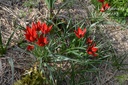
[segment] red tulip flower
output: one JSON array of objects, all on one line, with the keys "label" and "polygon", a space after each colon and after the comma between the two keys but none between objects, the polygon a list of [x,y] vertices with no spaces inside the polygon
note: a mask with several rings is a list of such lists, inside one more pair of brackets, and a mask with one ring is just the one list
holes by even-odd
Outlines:
[{"label": "red tulip flower", "polygon": [[99,2],[104,3],[105,0],[98,0]]},{"label": "red tulip flower", "polygon": [[47,26],[47,24],[45,23],[43,23],[41,29],[42,33],[45,34],[49,33],[52,28],[52,24],[51,26]]},{"label": "red tulip flower", "polygon": [[28,51],[30,51],[34,49],[34,46],[32,45],[28,45],[27,48]]},{"label": "red tulip flower", "polygon": [[74,31],[77,37],[80,38],[84,37],[84,36],[86,32],[86,27],[83,31],[79,26],[78,30],[76,30]]},{"label": "red tulip flower", "polygon": [[93,45],[88,47],[87,49],[87,53],[90,55],[93,55],[94,57],[99,56],[95,53],[98,51],[98,48],[94,46],[96,45],[94,43]]},{"label": "red tulip flower", "polygon": [[103,4],[100,10],[100,12],[103,12],[110,8],[109,4],[107,3],[105,4]]},{"label": "red tulip flower", "polygon": [[90,37],[88,39],[87,37],[86,43],[90,45],[93,43],[93,39],[92,41]]},{"label": "red tulip flower", "polygon": [[33,21],[32,25],[32,29],[33,27],[36,31],[40,31],[41,29],[41,24],[39,20],[37,23],[34,23]]},{"label": "red tulip flower", "polygon": [[46,37],[40,36],[40,38],[38,38],[37,44],[40,46],[44,46],[49,43],[48,42],[48,41]]},{"label": "red tulip flower", "polygon": [[36,24],[37,26],[36,30],[39,31],[41,30],[41,24],[39,20]]},{"label": "red tulip flower", "polygon": [[25,33],[26,40],[27,40],[31,42],[34,42],[36,40],[37,36],[36,30],[33,28],[28,27],[30,26],[25,27],[28,29],[25,30],[26,34]]}]

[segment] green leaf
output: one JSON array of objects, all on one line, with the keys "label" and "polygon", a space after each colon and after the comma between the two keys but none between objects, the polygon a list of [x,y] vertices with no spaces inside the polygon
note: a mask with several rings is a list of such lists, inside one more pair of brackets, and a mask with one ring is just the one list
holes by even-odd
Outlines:
[{"label": "green leaf", "polygon": [[124,75],[116,76],[116,80],[117,78],[121,84],[125,81],[128,80],[128,74],[122,74]]},{"label": "green leaf", "polygon": [[12,80],[11,78],[12,82],[12,85],[13,85],[14,79],[14,66],[13,61],[11,57],[10,58],[9,56],[8,61],[11,67],[12,75]]},{"label": "green leaf", "polygon": [[[2,42],[2,37],[1,30],[1,26],[0,28],[0,55],[3,55],[5,53],[5,49]],[[1,22],[0,24],[1,25]]]},{"label": "green leaf", "polygon": [[128,12],[128,7],[126,10],[127,14]]},{"label": "green leaf", "polygon": [[5,51],[7,48],[7,47],[9,44],[16,30],[17,29],[15,29],[9,38],[5,46]]},{"label": "green leaf", "polygon": [[2,40],[1,27],[0,29],[0,46],[2,46],[3,45]]},{"label": "green leaf", "polygon": [[54,4],[56,0],[45,0],[46,5],[47,5],[49,10],[52,9]]}]

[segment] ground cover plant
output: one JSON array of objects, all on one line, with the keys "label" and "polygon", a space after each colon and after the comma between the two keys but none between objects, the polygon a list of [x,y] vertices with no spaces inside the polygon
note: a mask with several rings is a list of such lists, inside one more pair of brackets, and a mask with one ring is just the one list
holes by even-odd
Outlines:
[{"label": "ground cover plant", "polygon": [[[94,4],[96,8],[95,9],[101,12],[104,12],[106,9],[109,16],[110,17],[116,21],[120,23],[125,24],[127,23],[128,11],[128,3],[127,5],[128,1],[126,0],[91,0],[93,4]],[[103,6],[106,5],[106,7]],[[109,10],[108,8],[109,6]],[[105,3],[107,4],[104,4]]]},{"label": "ground cover plant", "polygon": [[[83,72],[85,72],[92,69],[92,70],[97,71],[93,69],[93,67],[98,68],[94,65],[96,64],[99,65],[97,64],[103,61],[101,60],[109,56],[105,55],[103,55],[103,50],[102,53],[97,51],[100,47],[96,46],[96,43],[91,39],[87,28],[82,29],[81,27],[77,27],[73,26],[73,28],[69,26],[70,27],[63,27],[63,31],[57,28],[56,24],[55,26],[51,25],[49,26],[44,22],[42,23],[38,21],[37,23],[33,22],[31,26],[32,27],[27,26],[25,32],[25,37],[28,42],[30,42],[28,45],[26,49],[32,53],[37,59],[38,60],[36,61],[41,63],[41,66],[39,65],[40,72],[44,70],[44,68],[49,68],[45,70],[50,73],[47,74],[48,77],[49,75],[52,77],[51,81],[50,81],[53,85],[57,83],[62,82],[62,80],[58,82],[57,76],[61,78],[61,77],[63,74],[67,75],[69,74],[71,77],[70,84],[78,84],[83,82],[81,81],[75,81],[75,76],[80,74],[75,70],[74,70],[75,72],[72,75],[72,70],[70,75],[70,70],[69,72],[65,74],[65,73],[58,75],[57,74],[58,72],[58,67],[51,65],[52,64],[56,65],[57,63],[59,66],[58,62],[68,62],[71,67],[69,70],[77,69],[81,69],[84,66]],[[76,67],[78,66],[82,67],[80,68]],[[54,78],[55,80],[56,78],[57,82],[55,82]],[[56,28],[57,29],[59,30],[57,32]],[[62,70],[60,69],[59,69],[60,72]],[[42,72],[45,73],[45,72],[46,71]],[[49,79],[50,78],[46,79],[49,80]],[[52,31],[51,33],[49,32]],[[76,28],[76,30],[74,29]],[[86,67],[86,71],[85,69]],[[27,83],[26,81],[25,83]],[[70,25],[70,22],[69,23]],[[75,30],[72,30],[73,29]],[[66,67],[65,68],[66,70]]]},{"label": "ground cover plant", "polygon": [[8,47],[12,37],[13,37],[13,36],[15,32],[15,31],[12,33],[7,42],[4,46],[4,42],[3,44],[2,39],[1,27],[0,30],[0,56],[1,56],[6,53],[7,49],[7,47]]},{"label": "ground cover plant", "polygon": [[[128,70],[122,68],[127,65],[123,63],[126,58],[127,58],[127,54],[119,56],[118,56],[114,47],[110,41],[108,40],[109,38],[105,33],[104,35],[103,30],[101,26],[102,24],[104,27],[104,23],[108,23],[107,17],[100,15],[106,13],[112,7],[109,3],[109,1],[99,0],[97,0],[97,2],[100,6],[101,7],[99,11],[100,12],[90,12],[86,6],[82,3],[81,4],[87,11],[88,16],[84,17],[81,18],[77,16],[78,20],[74,19],[75,15],[71,18],[71,14],[65,16],[69,16],[69,18],[60,18],[61,12],[60,14],[61,10],[71,9],[70,8],[71,5],[72,7],[74,2],[75,4],[75,0],[67,1],[69,0],[65,0],[59,1],[62,3],[58,5],[58,0],[46,0],[41,2],[40,0],[34,1],[35,0],[31,0],[27,1],[24,1],[23,6],[29,8],[29,11],[32,15],[31,11],[35,8],[38,7],[38,10],[41,10],[41,3],[45,3],[46,9],[47,7],[47,12],[46,16],[42,18],[38,18],[38,16],[34,17],[34,19],[29,21],[24,26],[18,23],[14,27],[23,32],[23,33],[20,38],[19,43],[16,45],[18,49],[14,48],[16,49],[13,51],[19,50],[33,57],[34,58],[31,57],[27,60],[33,60],[33,61],[30,67],[24,70],[21,75],[20,79],[15,79],[14,77],[15,73],[13,72],[17,69],[15,69],[15,59],[9,58],[8,57],[9,64],[11,67],[11,73],[12,73],[10,81],[11,81],[11,85],[67,85],[91,85],[95,84],[97,85],[101,85],[110,84],[108,83],[112,78],[116,78],[117,83],[117,79],[122,85],[126,79],[127,81],[127,76],[121,75],[115,77],[115,74],[118,70]],[[105,81],[100,76],[104,74],[104,70],[106,70],[111,68],[115,73],[113,73],[112,77],[108,78],[107,77]],[[2,57],[3,57],[7,54],[1,50],[3,50],[2,33],[0,35],[0,44],[1,48],[0,49],[2,53]],[[8,52],[7,46],[8,46],[11,41],[11,39],[14,35],[15,30],[9,39],[4,51]],[[26,16],[27,12],[22,14],[24,15],[20,14],[20,18]],[[1,63],[0,64],[0,68],[2,68]],[[25,55],[23,59],[27,58],[26,57]],[[59,10],[56,11],[56,7]],[[30,63],[28,61],[26,65]],[[56,6],[56,3],[58,6],[58,8]],[[95,13],[97,14],[92,14]],[[7,72],[6,75],[8,74]]]}]

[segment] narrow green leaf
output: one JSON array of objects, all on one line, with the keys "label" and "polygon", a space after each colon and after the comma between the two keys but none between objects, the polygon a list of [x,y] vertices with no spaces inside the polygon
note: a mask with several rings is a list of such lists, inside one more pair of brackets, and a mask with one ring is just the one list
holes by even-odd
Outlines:
[{"label": "narrow green leaf", "polygon": [[2,55],[6,52],[5,51],[2,41],[2,37],[1,28],[1,21],[0,24],[0,55]]},{"label": "narrow green leaf", "polygon": [[1,27],[0,29],[0,46],[2,46],[3,45],[2,40]]},{"label": "narrow green leaf", "polygon": [[5,46],[5,51],[7,48],[7,47],[9,44],[14,34],[16,29],[15,29],[9,38]]},{"label": "narrow green leaf", "polygon": [[58,8],[58,10],[55,15],[54,15],[52,19],[54,19],[63,7],[67,6],[65,5],[69,3],[69,1],[66,1],[65,3],[60,6],[60,8]]},{"label": "narrow green leaf", "polygon": [[12,85],[13,85],[14,79],[14,66],[13,61],[11,57],[10,58],[9,56],[8,61],[11,67],[12,75]]},{"label": "narrow green leaf", "polygon": [[48,9],[50,9],[49,0],[45,0],[45,2],[48,7]]}]

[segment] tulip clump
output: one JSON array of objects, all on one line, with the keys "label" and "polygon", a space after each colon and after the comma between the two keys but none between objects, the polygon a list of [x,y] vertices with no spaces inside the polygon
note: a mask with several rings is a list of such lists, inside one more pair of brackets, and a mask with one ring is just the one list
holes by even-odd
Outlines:
[{"label": "tulip clump", "polygon": [[[33,43],[39,46],[39,47],[43,47],[49,43],[47,36],[47,34],[51,31],[52,27],[52,25],[48,26],[46,23],[42,23],[38,21],[39,22],[35,23],[33,21],[31,28],[30,26],[26,26],[25,35],[24,33],[25,37],[25,38],[28,42]],[[86,39],[86,41],[85,45],[87,45],[86,53],[95,57],[99,55],[96,53],[98,51],[98,47],[97,49],[95,42],[94,44],[93,39],[92,41],[90,37]],[[74,30],[74,32],[77,38],[80,39],[84,38],[85,35],[87,31],[85,27],[83,30],[82,30],[79,26],[77,30]],[[30,45],[30,43],[27,47],[28,52],[29,51],[32,51],[34,49],[34,45]]]},{"label": "tulip clump", "polygon": [[[48,40],[46,36],[46,34],[48,34],[52,28],[52,24],[51,26],[49,26],[45,23],[42,23],[38,21],[39,22],[35,23],[33,22],[31,27],[29,26],[26,27],[25,34],[24,34],[27,41],[29,42],[33,42],[37,44],[37,45],[42,47],[48,44]],[[27,48],[28,51],[30,51],[34,49],[34,46],[32,45],[28,45]]]},{"label": "tulip clump", "polygon": [[[86,39],[86,43],[88,46],[87,51],[86,52],[90,55],[95,56],[93,57],[99,56],[95,53],[99,50],[97,49],[99,48],[95,47],[96,45],[93,41],[93,39],[92,41],[90,37]],[[80,27],[78,29],[74,31],[76,36],[76,37],[80,39],[80,38],[84,37],[84,36],[86,32],[86,28],[85,27],[83,31]]]}]

